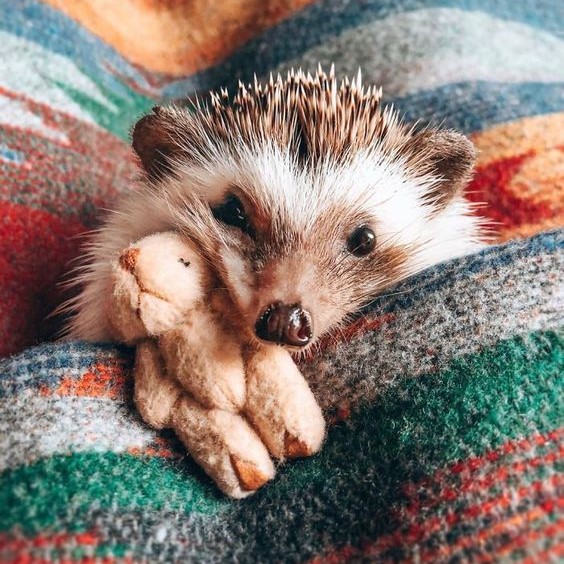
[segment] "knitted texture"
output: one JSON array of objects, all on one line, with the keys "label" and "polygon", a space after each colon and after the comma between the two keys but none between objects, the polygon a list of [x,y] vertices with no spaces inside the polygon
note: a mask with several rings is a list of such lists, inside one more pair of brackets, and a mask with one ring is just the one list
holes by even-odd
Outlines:
[{"label": "knitted texture", "polygon": [[[564,258],[562,153],[564,145],[564,47],[562,2],[513,0],[370,0],[363,2],[280,0],[262,3],[231,0],[214,9],[202,0],[120,2],[113,17],[107,17],[107,3],[24,0],[0,2],[0,357],[0,379],[0,562],[106,561],[377,562],[555,561],[564,557],[562,453],[564,440]],[[247,500],[237,502],[223,498],[170,433],[157,433],[143,424],[132,405],[132,351],[103,344],[49,343],[57,324],[44,318],[61,299],[56,283],[80,251],[80,233],[97,225],[99,211],[137,175],[127,139],[130,125],[156,102],[185,96],[300,65],[313,70],[318,61],[352,75],[361,64],[365,81],[383,85],[387,102],[393,102],[407,119],[441,123],[468,133],[480,150],[476,176],[466,192],[470,199],[486,203],[481,212],[497,224],[497,247],[432,268],[375,299],[335,341],[329,340],[300,365],[330,423],[327,442],[319,456],[278,467],[276,480]]]}]

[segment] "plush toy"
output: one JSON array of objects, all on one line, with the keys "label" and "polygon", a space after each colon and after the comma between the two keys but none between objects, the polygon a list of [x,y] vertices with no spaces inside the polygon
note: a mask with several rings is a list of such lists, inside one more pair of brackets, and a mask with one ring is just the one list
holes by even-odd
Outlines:
[{"label": "plush toy", "polygon": [[112,265],[113,291],[108,315],[116,340],[136,346],[134,401],[144,421],[156,429],[172,427],[193,457],[225,493],[236,498],[245,497],[274,477],[275,469],[269,454],[280,460],[311,455],[318,451],[324,438],[325,428],[322,413],[309,388],[288,352],[280,346],[241,341],[224,292],[214,289],[214,277],[195,247],[177,233],[169,232],[148,236],[125,249]]}]

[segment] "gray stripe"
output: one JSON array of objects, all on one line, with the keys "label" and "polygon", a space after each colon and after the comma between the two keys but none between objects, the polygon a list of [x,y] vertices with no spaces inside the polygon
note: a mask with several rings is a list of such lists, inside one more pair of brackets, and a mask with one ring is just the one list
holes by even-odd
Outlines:
[{"label": "gray stripe", "polygon": [[68,454],[87,451],[104,451],[123,452],[133,447],[142,448],[154,442],[156,435],[138,419],[132,406],[106,398],[70,397],[48,397],[23,395],[0,400],[0,471],[31,463],[41,458],[56,454]]},{"label": "gray stripe", "polygon": [[471,274],[463,270],[464,277],[455,275],[441,280],[441,285],[433,292],[428,292],[428,284],[412,290],[409,297],[413,307],[406,309],[387,307],[384,299],[381,306],[376,305],[371,313],[370,318],[388,313],[396,316],[390,322],[351,341],[339,344],[334,350],[326,351],[311,362],[302,365],[302,369],[324,411],[346,403],[352,408],[369,403],[385,389],[402,377],[445,369],[455,358],[478,351],[517,334],[525,334],[532,331],[558,328],[564,325],[564,253],[553,253],[521,258]]},{"label": "gray stripe", "polygon": [[[550,33],[520,23],[502,20],[480,12],[470,12],[453,8],[430,8],[397,14],[348,30],[305,52],[295,59],[284,63],[275,70],[284,74],[288,69],[301,67],[311,71],[315,70],[319,62],[325,65],[335,64],[337,76],[355,76],[360,65],[366,83],[382,85],[386,97],[400,96],[453,83],[466,81],[529,82],[559,82],[564,80],[564,42]],[[521,53],[520,57],[515,56],[516,49]]]}]

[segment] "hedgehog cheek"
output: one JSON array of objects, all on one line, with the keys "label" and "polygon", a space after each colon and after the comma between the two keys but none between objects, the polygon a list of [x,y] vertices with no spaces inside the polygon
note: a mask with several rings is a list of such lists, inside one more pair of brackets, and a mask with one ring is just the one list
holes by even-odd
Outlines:
[{"label": "hedgehog cheek", "polygon": [[249,264],[237,250],[227,247],[223,247],[219,254],[223,281],[227,287],[232,300],[241,312],[246,312],[252,307],[253,301],[253,282]]}]

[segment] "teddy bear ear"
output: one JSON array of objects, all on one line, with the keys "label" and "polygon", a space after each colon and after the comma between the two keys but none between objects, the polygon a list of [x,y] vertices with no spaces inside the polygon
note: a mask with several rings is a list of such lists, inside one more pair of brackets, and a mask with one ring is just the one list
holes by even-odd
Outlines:
[{"label": "teddy bear ear", "polygon": [[177,123],[176,115],[181,110],[170,107],[155,106],[151,113],[144,116],[137,122],[132,131],[132,147],[138,156],[145,171],[151,179],[158,180],[167,174],[172,173],[171,163],[178,157],[181,150],[179,146],[175,141],[175,123]]},{"label": "teddy bear ear", "polygon": [[476,150],[473,144],[464,134],[451,130],[431,130],[422,131],[414,135],[410,143],[413,157],[417,164],[416,166],[426,173],[431,173],[442,180],[429,191],[426,199],[431,203],[440,207],[445,206],[452,198],[460,193],[471,179],[476,159]]}]

